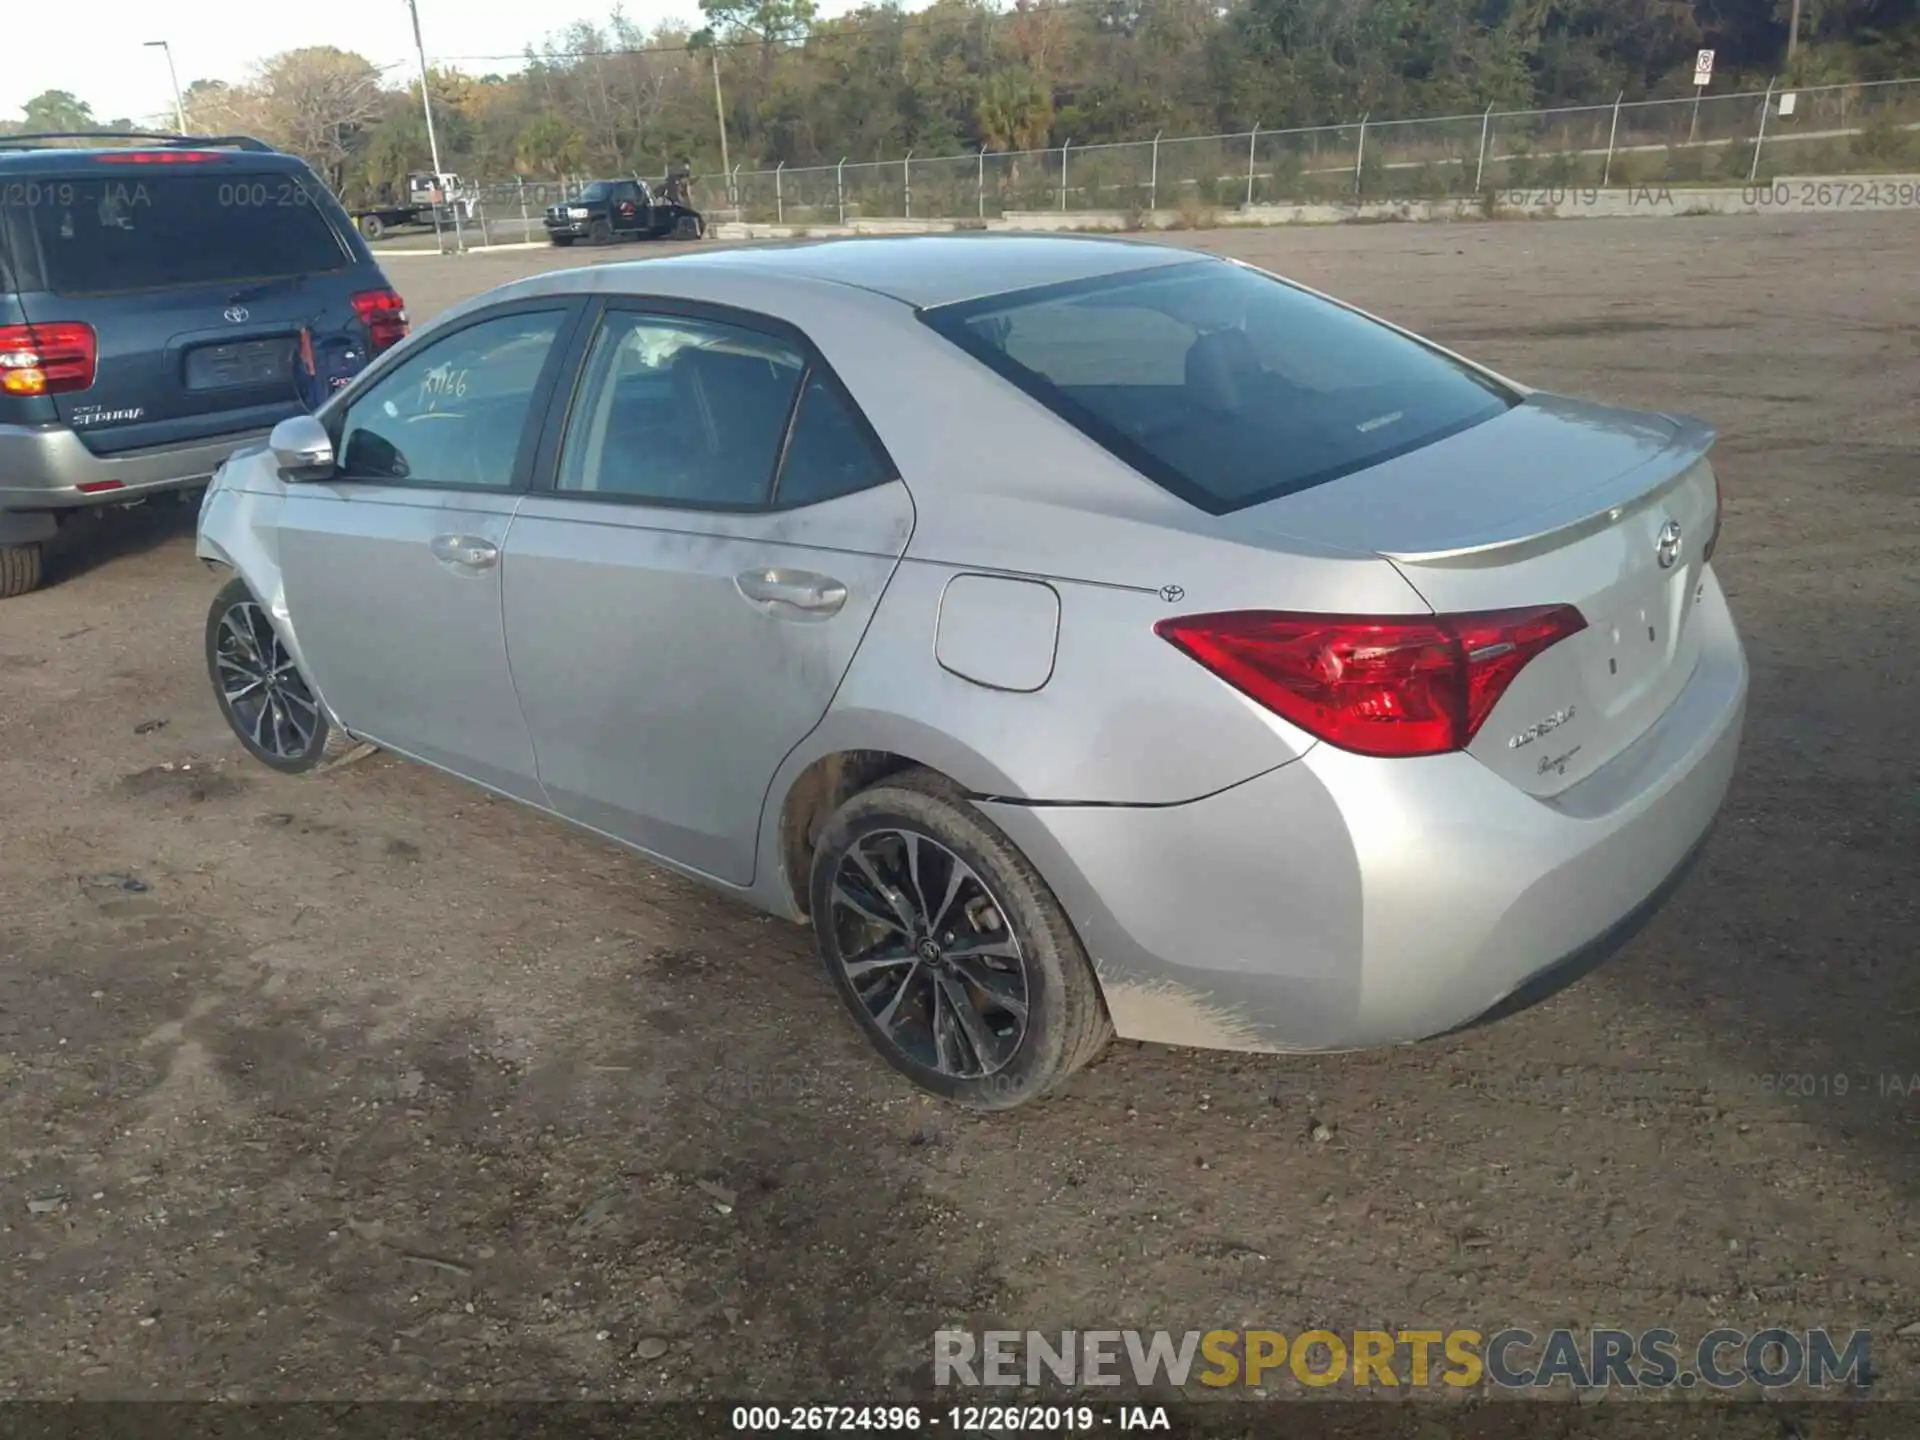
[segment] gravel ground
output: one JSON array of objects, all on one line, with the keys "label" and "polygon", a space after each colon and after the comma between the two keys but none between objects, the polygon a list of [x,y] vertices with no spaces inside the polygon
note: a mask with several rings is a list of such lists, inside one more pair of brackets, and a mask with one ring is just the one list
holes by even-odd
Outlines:
[{"label": "gravel ground", "polygon": [[[1475,1034],[1384,1054],[1293,1060],[1120,1045],[1055,1103],[983,1120],[922,1100],[868,1054],[817,970],[807,936],[484,794],[382,755],[314,779],[285,779],[247,761],[213,708],[199,654],[212,577],[192,559],[189,507],[152,504],[62,555],[49,589],[0,606],[0,1121],[0,1396],[885,1398],[925,1380],[933,1327],[1478,1326],[1871,1327],[1881,1393],[1912,1397],[1920,1287],[1915,1211],[1920,1085],[1914,931],[1920,816],[1913,752],[1920,575],[1914,460],[1920,449],[1920,228],[1891,216],[1350,227],[1182,235],[1349,297],[1535,384],[1713,420],[1728,511],[1719,564],[1755,666],[1747,749],[1716,839],[1674,902],[1619,960],[1542,1007]],[[584,258],[536,252],[387,262],[418,316],[531,269]]]}]

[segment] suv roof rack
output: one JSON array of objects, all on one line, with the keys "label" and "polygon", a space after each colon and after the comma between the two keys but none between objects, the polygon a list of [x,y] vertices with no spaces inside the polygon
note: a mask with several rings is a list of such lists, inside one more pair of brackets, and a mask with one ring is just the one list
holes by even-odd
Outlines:
[{"label": "suv roof rack", "polygon": [[74,131],[62,132],[0,133],[0,150],[30,150],[50,147],[50,142],[86,142],[97,145],[131,142],[142,148],[215,148],[270,153],[276,153],[275,147],[255,138],[241,135],[209,136],[135,132]]}]

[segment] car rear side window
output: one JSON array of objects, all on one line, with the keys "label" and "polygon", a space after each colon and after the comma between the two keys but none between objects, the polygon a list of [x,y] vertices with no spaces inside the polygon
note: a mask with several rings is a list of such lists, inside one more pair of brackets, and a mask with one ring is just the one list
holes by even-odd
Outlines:
[{"label": "car rear side window", "polygon": [[353,259],[316,203],[310,182],[291,172],[244,173],[222,168],[189,172],[167,167],[100,164],[98,172],[38,181],[38,202],[31,210],[33,230],[50,290],[63,294],[126,292],[182,286],[272,279],[343,270]]},{"label": "car rear side window", "polygon": [[775,492],[776,502],[784,506],[806,505],[849,494],[894,479],[896,471],[837,387],[818,371],[810,373],[788,441]]},{"label": "car rear side window", "polygon": [[1248,267],[1208,260],[1010,294],[922,311],[923,320],[1153,480],[1206,511],[1224,513],[1320,484],[1428,444],[1492,418],[1519,398],[1462,364],[1373,320]]},{"label": "car rear side window", "polygon": [[610,312],[594,340],[564,438],[557,484],[560,491],[702,508],[737,509],[766,505],[805,363],[797,349],[754,330],[687,317]]}]

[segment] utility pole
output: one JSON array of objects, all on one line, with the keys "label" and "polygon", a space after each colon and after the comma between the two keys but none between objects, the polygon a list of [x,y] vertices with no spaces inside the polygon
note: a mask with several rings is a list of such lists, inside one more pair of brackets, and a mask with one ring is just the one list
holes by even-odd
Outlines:
[{"label": "utility pole", "polygon": [[730,165],[727,131],[718,62],[718,48],[716,43],[709,48],[714,89],[716,110],[723,169],[723,173],[726,177],[727,193],[730,207],[737,208],[737,198],[734,192],[733,174]]},{"label": "utility pole", "polygon": [[169,42],[165,40],[144,42],[144,48],[161,48],[166,57],[170,77],[179,133],[183,135],[187,134],[187,127],[179,84]]},{"label": "utility pole", "polygon": [[416,0],[407,0],[416,48],[422,92],[422,100],[436,188],[442,184],[443,169],[434,126],[428,82],[428,69],[421,32]]},{"label": "utility pole", "polygon": [[1787,43],[1786,58],[1789,65],[1794,61],[1797,48],[1802,6],[1802,0],[1792,0],[1789,25],[1789,33]]}]

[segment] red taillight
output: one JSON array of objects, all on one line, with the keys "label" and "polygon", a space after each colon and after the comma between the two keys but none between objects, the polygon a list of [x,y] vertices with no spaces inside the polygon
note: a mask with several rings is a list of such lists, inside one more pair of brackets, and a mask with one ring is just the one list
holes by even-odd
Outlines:
[{"label": "red taillight", "polygon": [[85,482],[78,485],[78,490],[84,494],[104,493],[122,488],[124,482],[114,480],[110,481]]},{"label": "red taillight", "polygon": [[402,297],[390,289],[358,293],[350,300],[357,316],[368,331],[371,349],[377,354],[406,337],[409,329],[408,315]]},{"label": "red taillight", "polygon": [[74,322],[50,322],[41,324],[0,326],[0,394],[34,396],[85,391],[95,382],[97,363],[97,340],[92,326]]},{"label": "red taillight", "polygon": [[123,151],[102,153],[92,157],[96,163],[119,164],[169,164],[210,162],[224,158],[220,152],[166,150],[162,151]]},{"label": "red taillight", "polygon": [[1199,615],[1158,622],[1155,632],[1232,686],[1314,736],[1359,754],[1399,757],[1438,754],[1465,748],[1516,675],[1536,655],[1586,626],[1575,608],[1564,605],[1426,618],[1363,617],[1254,612]]},{"label": "red taillight", "polygon": [[1723,509],[1722,493],[1717,472],[1714,476],[1714,516],[1711,530],[1702,555],[1702,564],[1711,561],[1716,549],[1721,532]]}]

